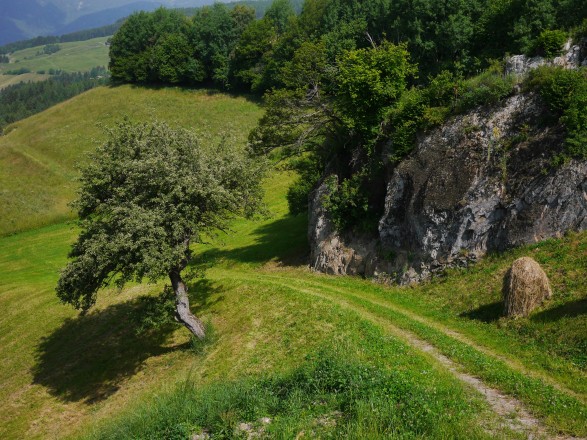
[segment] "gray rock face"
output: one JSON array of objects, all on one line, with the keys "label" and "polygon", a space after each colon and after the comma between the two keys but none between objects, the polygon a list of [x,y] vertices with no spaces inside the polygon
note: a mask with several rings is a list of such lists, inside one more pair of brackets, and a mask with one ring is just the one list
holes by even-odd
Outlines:
[{"label": "gray rock face", "polygon": [[541,128],[545,110],[536,97],[529,95],[515,95],[497,108],[476,110],[466,115],[457,117],[419,139],[416,150],[392,171],[388,180],[384,213],[379,223],[378,238],[344,237],[335,232],[319,202],[326,189],[323,185],[315,192],[312,202],[309,236],[312,252],[312,268],[334,274],[359,274],[386,278],[403,283],[420,281],[447,267],[464,266],[490,251],[499,250],[556,236],[566,231],[587,229],[587,161],[572,161],[554,170],[550,164],[552,156],[563,148],[562,130]]},{"label": "gray rock face", "polygon": [[587,65],[587,41],[583,40],[578,44],[572,45],[570,40],[565,46],[563,55],[550,60],[539,56],[533,57],[529,57],[525,55],[514,55],[506,58],[505,74],[510,74],[523,75],[534,69],[544,65],[550,65],[559,66],[568,69],[572,69]]}]

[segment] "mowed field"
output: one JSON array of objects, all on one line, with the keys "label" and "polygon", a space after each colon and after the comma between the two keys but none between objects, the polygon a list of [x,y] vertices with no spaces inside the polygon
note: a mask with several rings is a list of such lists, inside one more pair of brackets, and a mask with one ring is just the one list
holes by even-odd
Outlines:
[{"label": "mowed field", "polygon": [[[268,217],[233,222],[231,233],[194,248],[194,266],[205,269],[206,277],[190,281],[191,308],[209,324],[212,336],[206,344],[193,344],[184,328],[166,327],[138,333],[136,329],[165,282],[102,291],[96,307],[83,317],[58,301],[53,290],[77,231],[74,222],[59,222],[71,215],[66,205],[75,192],[76,165],[104,136],[97,123],[111,124],[126,114],[134,121],[157,117],[171,124],[196,128],[209,143],[229,135],[237,148],[243,145],[248,133],[262,113],[260,106],[245,99],[202,91],[122,87],[96,89],[10,127],[10,132],[0,140],[2,210],[8,201],[12,207],[0,216],[5,232],[29,229],[0,239],[0,438],[188,438],[205,431],[219,438],[242,438],[248,435],[238,427],[245,422],[268,438],[545,438],[587,437],[587,233],[576,233],[488,258],[471,269],[451,272],[445,277],[417,287],[387,287],[354,277],[334,277],[313,273],[307,268],[306,217],[288,215],[285,194],[296,176],[287,171],[273,171],[265,182]],[[554,298],[526,319],[508,320],[500,318],[502,277],[513,259],[528,254],[541,263],[553,284]]]},{"label": "mowed field", "polygon": [[33,73],[38,73],[44,70],[47,74],[50,69],[59,70],[66,72],[84,72],[98,66],[106,67],[109,61],[108,54],[109,49],[106,43],[108,37],[102,37],[84,41],[62,43],[58,43],[62,49],[52,54],[44,54],[42,51],[44,46],[38,46],[17,51],[9,55],[10,57],[10,63],[0,63],[0,74],[20,69],[28,69]]},{"label": "mowed field", "polygon": [[42,81],[51,77],[47,74],[27,73],[28,74],[14,75],[4,75],[0,74],[0,90],[9,86],[23,82],[33,82]]},{"label": "mowed field", "polygon": [[136,121],[158,119],[164,120],[173,125],[197,130],[207,142],[217,142],[223,137],[236,144],[244,144],[248,133],[262,113],[257,104],[244,98],[235,98],[209,91],[167,88],[161,89],[147,89],[122,86],[94,89],[41,113],[6,127],[4,136],[0,138],[0,236],[71,218],[74,214],[67,205],[75,195],[75,180],[78,175],[77,166],[83,162],[85,153],[92,150],[105,137],[104,126],[112,125],[125,116]]}]

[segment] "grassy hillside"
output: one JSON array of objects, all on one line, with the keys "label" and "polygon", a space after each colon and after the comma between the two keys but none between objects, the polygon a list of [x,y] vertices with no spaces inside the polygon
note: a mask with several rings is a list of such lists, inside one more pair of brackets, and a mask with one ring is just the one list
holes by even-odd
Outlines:
[{"label": "grassy hillside", "polygon": [[4,75],[0,74],[0,90],[6,87],[22,82],[29,82],[42,81],[48,79],[50,76],[46,74],[28,73],[27,74],[15,75]]},{"label": "grassy hillside", "polygon": [[[312,426],[327,435],[332,429],[317,422],[321,416],[338,418],[338,411],[350,408],[349,424],[338,421],[338,427],[352,433],[374,433],[384,423],[397,423],[397,433],[416,432],[429,437],[470,438],[498,437],[513,438],[517,435],[502,425],[475,392],[457,380],[440,362],[408,343],[404,331],[429,342],[467,371],[521,400],[549,429],[585,436],[587,389],[585,368],[573,353],[558,350],[561,343],[578,348],[585,340],[586,283],[583,275],[587,234],[583,233],[486,260],[474,269],[418,288],[391,289],[358,279],[322,276],[295,264],[305,256],[305,218],[287,216],[284,194],[293,177],[282,172],[266,182],[270,219],[236,222],[232,234],[196,251],[209,267],[206,278],[192,283],[191,292],[195,310],[213,326],[215,336],[210,344],[194,351],[184,329],[169,328],[137,335],[132,325],[145,313],[146,301],[140,296],[160,292],[161,286],[136,286],[102,295],[95,310],[83,317],[57,301],[53,289],[69,245],[77,232],[71,225],[56,225],[0,239],[0,307],[6,311],[0,319],[0,438],[56,438],[67,434],[111,438],[163,432],[171,425],[198,429],[204,419],[228,427],[267,416],[278,421],[271,428],[287,439]],[[529,252],[543,262],[554,283],[555,300],[530,318],[509,324],[495,319],[479,319],[479,310],[493,309],[502,273],[515,257]],[[325,374],[337,381],[356,383],[357,401],[347,408],[349,395],[307,385],[308,377]],[[405,425],[395,417],[373,418],[369,405],[382,412],[390,401],[402,409]],[[281,408],[268,397],[277,390],[267,383],[289,390]],[[387,397],[376,397],[369,381],[391,388]],[[250,398],[243,403],[231,390],[239,390]],[[197,417],[196,408],[204,407],[212,413]],[[305,406],[313,401],[325,402],[320,407]],[[232,412],[218,404],[216,398],[233,408]],[[270,382],[258,382],[259,374],[269,378]],[[357,420],[366,420],[374,426],[362,426]],[[558,259],[560,252],[575,256]],[[374,396],[370,404],[362,392]],[[402,372],[388,378],[386,371]]]},{"label": "grassy hillside", "polygon": [[[332,277],[310,272],[304,264],[307,254],[305,216],[288,216],[285,194],[295,176],[286,172],[274,172],[265,183],[268,218],[235,221],[231,235],[221,235],[215,242],[194,249],[198,266],[207,269],[205,278],[191,280],[190,291],[194,311],[211,325],[213,337],[205,344],[192,344],[185,329],[169,326],[139,333],[135,331],[153,307],[152,297],[161,291],[163,283],[103,291],[95,308],[84,317],[58,301],[53,290],[77,231],[72,223],[62,223],[0,237],[0,393],[0,438],[186,438],[203,430],[227,438],[247,435],[238,428],[242,422],[272,438],[320,437],[332,438],[524,438],[533,432],[548,438],[557,433],[587,437],[587,276],[587,231],[487,258],[472,269],[450,272],[447,277],[413,288],[390,288],[357,278]],[[199,128],[210,141],[228,133],[240,144],[262,111],[254,102],[219,94],[171,89],[156,90],[121,87],[96,89],[10,127],[8,134],[0,139],[0,212],[4,233],[56,221],[71,215],[64,204],[73,196],[75,166],[102,135],[96,123],[108,123],[126,114],[135,119],[158,117],[178,125]],[[499,317],[501,279],[509,264],[520,255],[531,255],[541,263],[553,284],[554,298],[526,319],[506,320]],[[494,402],[484,399],[489,391],[503,394]],[[528,414],[532,423],[518,424]],[[262,426],[264,416],[272,422]]]},{"label": "grassy hillside", "polygon": [[97,66],[108,66],[108,47],[105,43],[108,37],[102,37],[84,41],[65,43],[59,43],[61,50],[52,54],[42,54],[43,46],[34,47],[14,52],[10,57],[10,63],[6,64],[0,64],[0,74],[20,69],[28,69],[33,73],[38,73],[41,71],[48,73],[49,69],[61,70],[65,72],[85,72]]},{"label": "grassy hillside", "polygon": [[234,137],[235,142],[243,143],[248,132],[260,116],[261,111],[258,105],[243,98],[234,98],[213,92],[175,89],[146,89],[123,86],[110,88],[103,87],[92,90],[39,114],[13,124],[4,129],[7,135],[0,137],[0,189],[0,235],[30,228],[73,217],[67,205],[74,195],[76,168],[85,153],[94,147],[103,137],[103,131],[98,124],[108,124],[125,116],[135,120],[154,118],[164,119],[171,124],[197,129],[205,137],[217,139],[221,136]]}]

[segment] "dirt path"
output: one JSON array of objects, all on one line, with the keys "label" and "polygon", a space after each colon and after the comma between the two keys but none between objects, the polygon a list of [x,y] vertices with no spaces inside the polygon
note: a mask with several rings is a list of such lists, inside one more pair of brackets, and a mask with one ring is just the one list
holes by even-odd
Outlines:
[{"label": "dirt path", "polygon": [[[374,305],[402,314],[415,321],[430,327],[441,332],[450,337],[470,346],[487,355],[500,360],[513,369],[541,380],[562,392],[567,394],[587,404],[585,396],[578,393],[550,377],[534,370],[530,370],[519,362],[513,360],[484,346],[483,347],[464,335],[440,323],[431,320],[415,313],[405,308],[393,303],[376,299],[369,295],[358,296],[351,290],[333,286],[317,281],[312,281],[304,280],[305,285],[312,284],[312,287],[326,289],[331,292],[336,292],[369,302]],[[275,280],[283,281],[282,277],[268,275]]]},{"label": "dirt path", "polygon": [[[494,413],[502,419],[502,426],[522,434],[527,438],[533,440],[538,439],[577,440],[579,438],[561,435],[553,435],[547,427],[527,410],[522,402],[515,398],[504,394],[498,390],[485,384],[482,380],[463,371],[459,364],[450,359],[439,351],[436,347],[412,333],[393,324],[387,319],[378,316],[346,300],[311,289],[294,286],[277,277],[261,277],[254,280],[257,282],[261,281],[267,284],[273,284],[328,301],[356,313],[363,318],[381,327],[387,332],[404,341],[414,348],[428,356],[445,368],[459,380],[482,395]],[[491,434],[495,434],[496,430],[488,425],[484,428]],[[384,307],[388,307],[386,303],[376,304]],[[245,279],[252,279],[249,277],[236,276]],[[409,316],[412,320],[420,316]],[[328,286],[324,286],[331,290],[336,290]],[[428,324],[427,320],[421,323]]]}]

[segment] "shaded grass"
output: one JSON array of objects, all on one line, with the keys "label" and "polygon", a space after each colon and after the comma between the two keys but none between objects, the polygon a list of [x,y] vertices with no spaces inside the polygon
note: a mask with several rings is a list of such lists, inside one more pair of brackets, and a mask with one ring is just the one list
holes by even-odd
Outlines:
[{"label": "shaded grass", "polygon": [[157,118],[162,119],[173,125],[190,128],[200,132],[204,142],[218,142],[221,137],[226,137],[236,145],[242,146],[250,129],[254,126],[262,111],[257,104],[244,98],[236,98],[203,90],[183,90],[174,88],[146,89],[123,86],[111,88],[103,87],[94,89],[39,114],[7,126],[5,136],[0,137],[0,236],[72,218],[73,214],[67,205],[75,195],[77,168],[85,158],[85,153],[92,150],[106,137],[99,124],[111,125],[125,116],[137,121]]},{"label": "shaded grass", "polygon": [[105,43],[109,37],[101,37],[84,41],[63,43],[59,43],[61,50],[50,55],[41,53],[44,46],[38,46],[17,51],[10,55],[11,62],[6,64],[0,64],[0,74],[10,71],[17,70],[23,68],[29,69],[33,74],[43,70],[47,73],[50,69],[61,70],[65,72],[86,72],[97,66],[107,66],[109,61],[108,48]]}]

